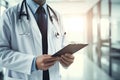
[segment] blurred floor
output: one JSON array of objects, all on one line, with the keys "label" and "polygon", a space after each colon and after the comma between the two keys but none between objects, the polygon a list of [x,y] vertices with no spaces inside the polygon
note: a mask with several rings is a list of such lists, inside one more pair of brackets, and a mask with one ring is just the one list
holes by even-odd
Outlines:
[{"label": "blurred floor", "polygon": [[[116,60],[113,60],[112,63],[112,67],[113,65],[112,70],[112,78],[115,80],[120,80],[120,61]],[[108,75],[109,71],[108,69],[109,69],[107,64],[103,63],[102,64],[102,68]]]},{"label": "blurred floor", "polygon": [[[89,60],[87,56],[81,52],[79,52],[75,54],[75,60],[73,64],[67,69],[63,69],[61,66],[61,74],[62,80],[114,80],[112,78],[107,75],[107,73],[106,73],[101,69],[94,63],[90,60]],[[0,78],[0,80],[2,80],[2,78]]]},{"label": "blurred floor", "polygon": [[76,54],[75,55],[75,61],[74,62],[67,70],[63,69],[62,70],[61,75],[62,73],[62,80],[114,80],[111,78],[101,69],[94,63],[90,60],[89,60],[87,56],[83,54],[78,54],[80,53]]},{"label": "blurred floor", "polygon": [[[102,51],[101,58],[101,69],[107,74],[109,74],[109,47],[106,47],[102,46],[101,51]],[[113,59],[112,60],[112,78],[115,80],[120,80],[120,58],[119,59],[115,58]],[[95,64],[97,65],[98,64],[97,59],[98,58],[97,55],[98,55],[95,49],[97,49],[95,47],[97,46],[94,46],[93,49],[94,53],[93,51],[93,59]],[[111,54],[117,54],[115,53],[119,54],[120,57],[120,53],[120,52],[112,51]]]},{"label": "blurred floor", "polygon": [[[109,56],[108,52],[108,48],[104,47],[102,49],[102,57],[101,61],[102,65],[102,68],[108,75],[109,71],[109,58],[108,54]],[[120,80],[120,59],[112,59],[112,77],[116,80]],[[113,52],[110,54],[115,54],[116,52],[111,51]],[[118,52],[116,53],[120,54],[120,52]]]}]

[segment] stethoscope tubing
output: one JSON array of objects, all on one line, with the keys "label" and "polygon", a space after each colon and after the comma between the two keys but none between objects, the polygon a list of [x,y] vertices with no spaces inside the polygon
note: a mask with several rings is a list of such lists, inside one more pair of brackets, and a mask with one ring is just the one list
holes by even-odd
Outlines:
[{"label": "stethoscope tubing", "polygon": [[[26,0],[23,0],[21,6],[19,14],[19,19],[21,19],[21,16],[26,16],[28,21],[29,19],[29,15],[27,5]],[[51,11],[54,15],[54,17],[58,23],[58,19],[56,14],[52,8],[48,5],[47,6],[48,14],[50,18],[50,20],[52,23],[53,24],[54,24],[53,21],[52,15],[50,13],[50,9]],[[60,35],[58,32],[54,34],[56,35],[55,36],[58,38]],[[25,8],[26,12],[23,12],[23,7],[25,4]]]},{"label": "stethoscope tubing", "polygon": [[[21,6],[19,14],[19,19],[21,19],[21,16],[26,16],[28,21],[29,19],[29,15],[27,5],[26,0],[23,0]],[[48,14],[50,18],[50,20],[53,24],[53,20],[52,17],[50,13],[50,9],[52,11],[54,15],[57,22],[58,22],[58,19],[56,14],[52,8],[48,5],[47,6]],[[23,10],[23,6],[25,5],[25,7],[26,13],[21,10]]]}]

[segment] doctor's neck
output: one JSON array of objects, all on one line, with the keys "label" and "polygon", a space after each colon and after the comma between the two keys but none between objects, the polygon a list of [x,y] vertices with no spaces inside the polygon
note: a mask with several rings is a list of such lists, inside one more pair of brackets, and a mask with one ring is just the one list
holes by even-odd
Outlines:
[{"label": "doctor's neck", "polygon": [[34,2],[41,6],[43,6],[46,2],[46,0],[33,0]]}]

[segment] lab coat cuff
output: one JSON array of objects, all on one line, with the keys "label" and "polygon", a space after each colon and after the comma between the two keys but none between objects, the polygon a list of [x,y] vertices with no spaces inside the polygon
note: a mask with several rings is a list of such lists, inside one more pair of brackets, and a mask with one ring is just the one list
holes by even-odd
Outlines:
[{"label": "lab coat cuff", "polygon": [[31,70],[31,72],[36,71],[37,71],[36,62],[36,56],[33,60]]}]

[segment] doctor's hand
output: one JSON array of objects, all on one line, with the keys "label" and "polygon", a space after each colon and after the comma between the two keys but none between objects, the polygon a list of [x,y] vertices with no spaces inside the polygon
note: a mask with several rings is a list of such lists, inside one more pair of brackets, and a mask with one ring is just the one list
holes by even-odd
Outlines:
[{"label": "doctor's hand", "polygon": [[48,69],[55,64],[55,62],[59,59],[51,57],[51,55],[40,55],[42,56],[38,56],[36,60],[36,65],[37,69],[43,70],[47,70]]},{"label": "doctor's hand", "polygon": [[60,56],[59,60],[62,65],[62,66],[67,67],[68,67],[72,64],[74,60],[74,56],[71,54],[64,54],[66,55],[61,55],[61,58]]}]

